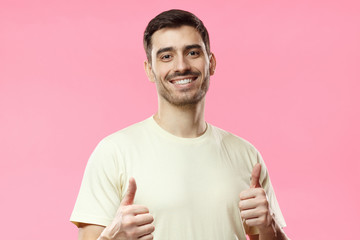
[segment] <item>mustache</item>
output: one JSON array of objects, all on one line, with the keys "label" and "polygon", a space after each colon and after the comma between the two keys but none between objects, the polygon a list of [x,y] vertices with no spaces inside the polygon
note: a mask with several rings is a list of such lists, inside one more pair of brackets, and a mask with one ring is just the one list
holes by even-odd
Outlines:
[{"label": "mustache", "polygon": [[198,77],[200,74],[199,72],[195,72],[188,70],[187,70],[183,72],[176,72],[167,76],[166,79],[167,80],[169,80],[176,77],[181,77],[190,75]]}]

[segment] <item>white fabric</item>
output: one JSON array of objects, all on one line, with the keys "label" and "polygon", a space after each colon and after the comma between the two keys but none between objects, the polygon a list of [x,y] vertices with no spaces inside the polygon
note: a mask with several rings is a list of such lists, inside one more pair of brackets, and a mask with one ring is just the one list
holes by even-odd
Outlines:
[{"label": "white fabric", "polygon": [[262,187],[266,190],[270,206],[276,217],[277,222],[284,228],[285,222],[277,202],[265,165],[258,151],[248,142],[225,131],[208,124],[207,131],[201,136],[197,138],[183,138],[177,137],[165,131],[151,117],[143,121],[117,132],[107,137],[100,142],[94,151],[89,160],[75,207],[70,220],[76,224],[81,222],[106,226],[110,224],[126,191],[129,177],[133,176],[137,183],[137,190],[134,204],[139,204],[147,206],[154,217],[155,230],[153,239],[160,240],[183,240],[216,239],[220,240],[237,239],[246,239],[245,232],[253,231],[243,226],[238,207],[239,195],[241,191],[249,188],[251,173],[254,165],[258,162],[262,164],[261,181]]}]

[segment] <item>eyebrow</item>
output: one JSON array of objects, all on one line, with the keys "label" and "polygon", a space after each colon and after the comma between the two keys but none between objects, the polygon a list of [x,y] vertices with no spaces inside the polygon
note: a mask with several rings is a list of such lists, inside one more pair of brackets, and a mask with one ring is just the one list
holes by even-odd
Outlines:
[{"label": "eyebrow", "polygon": [[191,45],[187,45],[185,48],[185,50],[194,49],[194,48],[197,49],[202,49],[202,47],[198,44],[193,44]]},{"label": "eyebrow", "polygon": [[[174,51],[174,48],[172,47],[167,47],[159,49],[156,53],[156,56],[159,56],[161,53],[169,51]],[[202,49],[202,47],[198,44],[191,44],[193,45],[189,45],[185,46],[185,50],[194,49],[194,48],[197,49]]]},{"label": "eyebrow", "polygon": [[156,56],[159,56],[161,53],[169,51],[173,51],[175,49],[172,47],[165,47],[167,48],[162,48],[157,51]]}]

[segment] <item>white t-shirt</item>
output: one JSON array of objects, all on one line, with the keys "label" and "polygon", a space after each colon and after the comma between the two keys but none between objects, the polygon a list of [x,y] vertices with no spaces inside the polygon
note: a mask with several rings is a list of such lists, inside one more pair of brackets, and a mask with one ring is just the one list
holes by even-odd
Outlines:
[{"label": "white t-shirt", "polygon": [[260,181],[267,194],[271,209],[281,227],[285,227],[285,222],[277,202],[265,165],[258,151],[248,142],[232,134],[208,124],[206,132],[198,138],[180,138],[169,133],[163,129],[151,117],[146,120],[119,131],[103,139],[98,145],[92,154],[87,165],[78,197],[70,220],[76,224],[80,222],[105,226],[109,225],[112,221],[128,186],[128,181],[131,176],[135,178],[137,185],[137,190],[134,203],[147,206],[154,218],[155,230],[153,234],[155,240],[189,240],[212,239],[217,240],[246,239],[245,234],[256,230],[243,225],[238,206],[240,192],[249,188],[252,169],[256,163],[261,163],[262,169]]}]

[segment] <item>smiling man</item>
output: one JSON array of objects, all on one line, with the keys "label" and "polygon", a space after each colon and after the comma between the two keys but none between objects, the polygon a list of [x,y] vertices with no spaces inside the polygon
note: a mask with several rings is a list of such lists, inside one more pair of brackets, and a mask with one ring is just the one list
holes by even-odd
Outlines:
[{"label": "smiling man", "polygon": [[145,70],[150,81],[156,84],[158,95],[158,110],[154,115],[147,119],[115,133],[103,139],[95,149],[88,162],[79,194],[71,219],[79,228],[79,239],[119,239],[196,240],[205,239],[209,240],[246,239],[246,233],[252,239],[287,239],[282,229],[285,223],[276,199],[265,164],[257,150],[248,142],[234,135],[207,123],[204,118],[205,98],[209,86],[210,76],[215,73],[216,61],[214,54],[210,50],[209,35],[201,20],[191,13],[180,10],[170,10],[160,14],[150,21],[144,33],[144,46],[146,53]]}]

